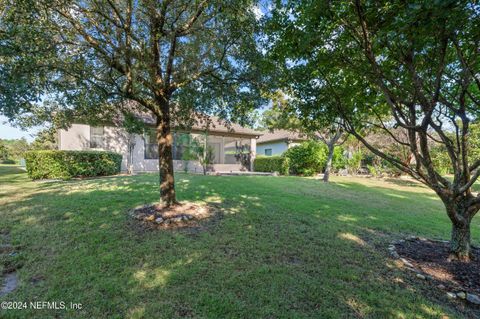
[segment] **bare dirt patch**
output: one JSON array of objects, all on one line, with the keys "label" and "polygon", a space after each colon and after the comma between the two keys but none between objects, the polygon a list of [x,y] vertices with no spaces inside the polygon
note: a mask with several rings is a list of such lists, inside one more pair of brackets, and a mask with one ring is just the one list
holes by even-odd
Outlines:
[{"label": "bare dirt patch", "polygon": [[0,288],[0,297],[12,292],[17,288],[18,284],[18,277],[16,271],[22,266],[15,263],[12,259],[18,255],[18,251],[19,247],[16,247],[9,244],[10,238],[8,231],[4,230],[0,230],[0,265],[2,269],[0,280],[1,281]]},{"label": "bare dirt patch", "polygon": [[476,248],[472,248],[473,257],[471,262],[467,263],[456,261],[448,261],[449,251],[449,243],[441,241],[433,241],[425,239],[416,239],[403,241],[395,243],[395,249],[399,256],[407,260],[416,268],[436,281],[440,282],[447,290],[454,291],[463,291],[475,294],[480,294],[480,249]]},{"label": "bare dirt patch", "polygon": [[143,228],[154,229],[184,229],[201,230],[211,222],[218,220],[221,216],[219,208],[213,205],[202,205],[190,202],[183,202],[169,207],[165,207],[159,204],[146,205],[133,209],[130,214]]}]

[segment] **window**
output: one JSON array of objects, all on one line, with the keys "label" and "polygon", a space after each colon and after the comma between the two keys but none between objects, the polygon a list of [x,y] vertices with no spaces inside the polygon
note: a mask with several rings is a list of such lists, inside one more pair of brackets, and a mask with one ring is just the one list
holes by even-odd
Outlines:
[{"label": "window", "polygon": [[90,127],[90,148],[103,148],[104,146],[104,128],[102,127]]},{"label": "window", "polygon": [[145,148],[144,157],[146,159],[158,159],[158,145],[156,139],[156,131],[152,129],[145,132],[144,137],[144,144]]},{"label": "window", "polygon": [[272,156],[272,149],[265,149],[264,152],[266,156]]}]

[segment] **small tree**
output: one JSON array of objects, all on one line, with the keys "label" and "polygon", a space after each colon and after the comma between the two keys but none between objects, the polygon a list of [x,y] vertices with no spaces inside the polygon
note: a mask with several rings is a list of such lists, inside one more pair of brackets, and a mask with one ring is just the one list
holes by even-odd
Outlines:
[{"label": "small tree", "polygon": [[214,150],[211,146],[207,144],[207,136],[206,134],[202,136],[192,139],[189,147],[190,151],[188,156],[192,159],[194,159],[198,161],[202,167],[204,175],[206,175],[210,165],[214,163],[215,155]]},{"label": "small tree", "polygon": [[203,174],[206,175],[210,165],[214,163],[215,155],[214,150],[211,146],[207,144],[207,135],[201,135],[193,138],[191,134],[182,134],[178,139],[178,143],[183,145],[184,147],[182,154],[182,160],[185,161],[184,168],[185,172],[188,172],[188,162],[192,160],[198,161],[202,167]]},{"label": "small tree", "polygon": [[328,152],[327,155],[327,159],[324,171],[323,182],[329,182],[329,178],[332,166],[334,155],[335,145],[341,145],[340,139],[342,138],[343,132],[343,127],[339,124],[335,124],[330,126],[330,127],[320,131],[316,135],[327,147]]},{"label": "small tree", "polygon": [[[263,113],[261,125],[269,130],[282,129],[290,130],[302,133],[314,140],[319,140],[324,143],[327,147],[328,152],[324,172],[323,181],[328,183],[332,166],[335,147],[340,145],[346,140],[347,136],[344,132],[341,120],[332,118],[328,120],[314,121],[310,118],[304,118],[302,114],[298,112],[299,106],[305,103],[306,99],[298,99],[298,95],[294,95],[287,97],[282,91],[277,91],[271,95],[272,102],[272,107]],[[291,92],[295,92],[294,88],[307,80],[303,77],[299,77],[297,82],[292,81],[290,77],[282,83],[278,84]],[[319,101],[315,104],[322,102]]]},{"label": "small tree", "polygon": [[8,150],[6,146],[5,145],[1,139],[0,142],[0,160],[6,160],[8,159],[10,155]]},{"label": "small tree", "polygon": [[8,139],[1,140],[7,151],[3,154],[7,154],[10,158],[18,161],[19,160],[24,157],[24,155],[29,149],[30,151],[30,145],[27,140],[23,137],[19,139],[14,139],[6,140]]},{"label": "small tree", "polygon": [[203,156],[199,156],[199,161],[203,168],[203,172],[205,176],[207,172],[210,165],[212,165],[214,162],[215,155],[214,154],[214,150],[211,146],[207,146],[206,149],[202,150]]},{"label": "small tree", "polygon": [[[450,258],[465,261],[470,259],[471,247],[470,223],[480,208],[480,195],[472,190],[472,186],[480,176],[480,158],[470,156],[473,152],[470,136],[471,125],[480,118],[480,81],[478,74],[480,63],[479,37],[480,23],[480,11],[478,5],[468,1],[429,1],[413,3],[351,0],[334,2],[310,1],[286,1],[272,13],[272,46],[283,62],[288,59],[287,67],[314,76],[306,85],[313,86],[325,102],[322,109],[303,104],[298,112],[311,119],[336,116],[343,118],[345,130],[357,138],[373,153],[431,188],[441,199],[452,224]],[[375,146],[364,133],[373,128],[380,130],[413,156],[413,161],[404,161],[387,150]],[[432,145],[442,145],[447,153],[453,175],[452,181],[442,175],[432,157]],[[407,141],[398,138],[398,128],[406,134]]]},{"label": "small tree", "polygon": [[56,128],[52,127],[50,128],[44,129],[37,133],[35,138],[32,143],[31,142],[30,148],[34,150],[53,150],[58,148],[58,141]]}]

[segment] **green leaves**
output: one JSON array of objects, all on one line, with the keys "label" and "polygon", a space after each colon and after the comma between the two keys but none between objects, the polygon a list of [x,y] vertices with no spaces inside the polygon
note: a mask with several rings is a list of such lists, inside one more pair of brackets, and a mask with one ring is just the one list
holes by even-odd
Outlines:
[{"label": "green leaves", "polygon": [[257,156],[254,160],[254,171],[259,172],[277,172],[283,175],[289,175],[289,158],[285,156]]},{"label": "green leaves", "polygon": [[301,144],[288,149],[283,155],[289,159],[289,169],[292,174],[308,176],[312,176],[320,172],[324,169],[327,157],[327,152],[325,146],[317,142],[313,141],[309,141]]},{"label": "green leaves", "polygon": [[51,120],[51,114],[70,113],[64,118],[71,121],[74,116],[92,119],[102,116],[109,104],[121,109],[123,100],[132,100],[138,103],[139,109],[161,115],[158,103],[165,100],[175,106],[175,115],[179,121],[194,111],[206,113],[218,113],[226,117],[243,117],[263,101],[259,93],[262,85],[260,67],[261,55],[257,47],[255,38],[258,31],[258,23],[251,8],[255,2],[250,0],[224,1],[122,1],[84,1],[2,0],[0,63],[0,112],[23,125],[32,125],[32,121],[19,121],[20,116],[30,116],[34,119]]},{"label": "green leaves", "polygon": [[62,179],[66,180],[75,177],[82,177],[101,176],[119,174],[121,167],[122,155],[111,152],[99,151],[72,151],[45,150],[41,151],[30,151],[25,154],[27,172],[29,177],[34,180],[39,179]]}]

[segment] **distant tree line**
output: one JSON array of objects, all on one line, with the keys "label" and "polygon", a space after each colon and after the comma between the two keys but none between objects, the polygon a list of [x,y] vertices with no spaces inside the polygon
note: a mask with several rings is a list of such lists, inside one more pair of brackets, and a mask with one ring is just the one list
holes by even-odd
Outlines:
[{"label": "distant tree line", "polygon": [[56,130],[48,128],[41,131],[37,133],[35,138],[30,144],[25,138],[15,139],[0,139],[0,162],[6,164],[13,164],[19,162],[24,156],[27,151],[32,150],[52,150],[57,149],[57,141]]}]

